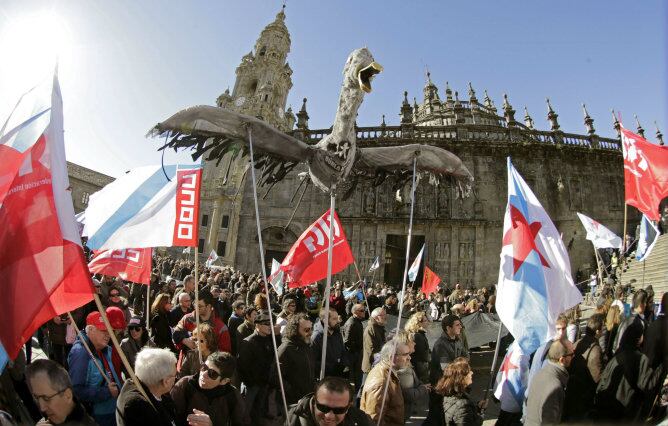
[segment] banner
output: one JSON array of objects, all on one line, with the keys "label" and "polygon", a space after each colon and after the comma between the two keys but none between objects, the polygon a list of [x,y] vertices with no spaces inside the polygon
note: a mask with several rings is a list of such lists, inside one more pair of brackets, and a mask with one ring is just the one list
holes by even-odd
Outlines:
[{"label": "banner", "polygon": [[272,259],[272,264],[270,277],[268,279],[278,296],[282,295],[284,291],[284,275],[285,275],[284,271],[280,269],[281,265],[276,259]]},{"label": "banner", "polygon": [[[329,209],[309,227],[304,232],[294,244],[281,264],[281,268],[290,280],[289,287],[293,288],[306,286],[327,277],[327,271],[330,222],[330,214]],[[334,212],[333,239],[332,274],[340,272],[354,261],[353,255],[336,212]]]},{"label": "banner", "polygon": [[151,266],[152,258],[152,248],[146,248],[144,249],[133,249],[111,250],[95,251],[93,257],[88,265],[89,269],[92,273],[100,274],[115,277],[119,277],[124,280],[149,285],[152,268]]},{"label": "banner", "polygon": [[555,322],[561,313],[582,301],[582,295],[573,282],[568,255],[559,233],[551,220],[532,191],[514,167],[508,157],[508,202],[505,214],[496,306],[500,318],[515,338],[524,353],[532,353],[544,342],[554,335]]},{"label": "banner", "polygon": [[408,272],[408,279],[410,282],[414,282],[416,280],[421,264],[423,254],[425,246],[425,244],[423,244],[423,246],[412,264]]},{"label": "banner", "polygon": [[201,178],[201,166],[180,166],[172,165],[163,167],[156,165],[133,169],[91,196],[88,207],[85,212],[85,222],[84,235],[88,236],[87,246],[94,250],[113,249],[182,246],[196,246],[198,242],[198,225]]},{"label": "banner", "polygon": [[640,136],[624,128],[621,128],[621,136],[624,164],[625,198],[626,204],[636,207],[651,220],[656,221],[660,220],[659,205],[662,199],[668,195],[668,147],[652,144]]},{"label": "banner", "polygon": [[379,256],[376,256],[372,264],[369,269],[369,273],[373,272],[374,271],[379,268]]},{"label": "banner", "polygon": [[425,265],[421,290],[426,296],[436,291],[441,280],[432,270]]},{"label": "banner", "polygon": [[525,354],[516,342],[513,342],[507,351],[496,377],[496,381],[494,395],[500,402],[500,408],[505,411],[511,413],[521,413],[526,391],[528,386],[529,366],[530,354]]},{"label": "banner", "polygon": [[659,237],[660,233],[654,224],[648,219],[646,215],[643,215],[640,225],[640,229],[636,253],[636,261],[645,261],[650,254]]},{"label": "banner", "polygon": [[94,290],[86,264],[73,208],[64,147],[63,108],[58,76],[52,78],[22,96],[11,115],[0,131],[0,233],[0,273],[3,296],[0,300],[0,342],[11,359],[15,359],[22,347],[41,325],[59,315],[75,309],[92,300]]},{"label": "banner", "polygon": [[614,248],[621,249],[622,241],[620,237],[598,222],[581,213],[577,213],[577,214],[587,233],[586,235],[586,239],[592,241],[595,248]]},{"label": "banner", "polygon": [[216,251],[212,249],[211,253],[209,255],[205,264],[206,267],[210,267],[219,257],[216,252]]}]

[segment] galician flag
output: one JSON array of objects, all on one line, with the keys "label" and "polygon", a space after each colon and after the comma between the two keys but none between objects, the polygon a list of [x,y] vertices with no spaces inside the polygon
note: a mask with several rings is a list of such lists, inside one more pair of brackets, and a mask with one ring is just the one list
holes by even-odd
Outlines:
[{"label": "galician flag", "polygon": [[645,261],[650,254],[657,240],[660,233],[656,226],[647,217],[644,213],[640,225],[640,230],[636,252],[636,260],[641,261]]},{"label": "galician flag", "polygon": [[500,408],[506,412],[515,413],[521,412],[524,398],[528,385],[529,368],[530,354],[525,354],[516,342],[513,342],[508,349],[496,378],[494,395],[500,402]]},{"label": "galician flag", "polygon": [[376,257],[373,262],[369,269],[369,273],[370,273],[374,271],[379,268],[379,256],[376,256]]},{"label": "galician flag", "polygon": [[423,246],[412,264],[408,272],[408,278],[410,282],[414,282],[416,280],[421,263],[425,246],[423,243]]},{"label": "galician flag", "polygon": [[508,159],[508,202],[505,214],[496,306],[500,319],[515,338],[524,353],[532,353],[544,342],[554,336],[554,325],[559,314],[582,301],[582,295],[573,283],[568,255],[558,231],[531,190]]},{"label": "galician flag", "polygon": [[89,205],[85,212],[85,224],[84,235],[88,236],[87,246],[93,250],[182,246],[197,246],[200,187],[202,170],[200,165],[166,166],[155,165],[136,168],[131,170],[90,197]]},{"label": "galician flag", "polygon": [[217,254],[215,250],[212,250],[207,259],[206,264],[207,267],[210,267],[219,257]]},{"label": "galician flag", "polygon": [[591,241],[596,249],[604,248],[614,248],[621,249],[622,241],[620,237],[619,237],[609,229],[598,222],[581,213],[577,213],[577,214],[583,225],[587,233],[586,235],[586,239]]},{"label": "galician flag", "polygon": [[72,203],[66,162],[64,141],[63,105],[57,73],[52,78],[23,95],[0,132],[0,284],[2,291],[0,302],[0,344],[6,349],[9,359],[15,359],[23,345],[41,325],[59,315],[75,309],[92,300],[94,291],[86,263]]}]

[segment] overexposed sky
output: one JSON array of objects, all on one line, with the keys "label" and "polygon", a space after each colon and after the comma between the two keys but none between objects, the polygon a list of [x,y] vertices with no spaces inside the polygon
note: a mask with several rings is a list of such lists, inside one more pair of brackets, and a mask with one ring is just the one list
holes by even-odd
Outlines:
[{"label": "overexposed sky", "polygon": [[[286,13],[292,44],[288,59],[294,72],[288,104],[298,111],[303,97],[307,97],[311,128],[329,128],[335,111],[343,64],[350,50],[366,45],[386,70],[374,80],[374,92],[367,96],[360,110],[358,125],[378,125],[384,113],[388,124],[396,124],[404,90],[421,100],[427,66],[442,96],[446,81],[467,100],[467,82],[471,80],[480,99],[485,88],[499,107],[506,91],[520,121],[524,115],[523,108],[526,104],[538,128],[547,129],[545,97],[549,96],[565,132],[584,133],[581,105],[585,101],[599,134],[612,137],[610,107],[621,112],[626,126],[635,129],[633,114],[637,114],[652,140],[655,132],[654,121],[668,134],[666,72],[667,8],[660,0],[633,2],[587,1],[533,2],[521,0],[510,2],[399,1],[323,2],[288,0]],[[50,74],[57,53],[65,110],[66,149],[69,160],[115,177],[135,166],[159,163],[158,142],[144,138],[150,127],[182,108],[197,104],[214,104],[218,95],[234,84],[235,70],[242,56],[251,50],[261,30],[275,17],[283,2],[266,0],[223,1],[129,0],[3,0],[0,4],[0,119],[3,123],[20,94]],[[172,163],[188,157],[168,153],[165,162]]]}]

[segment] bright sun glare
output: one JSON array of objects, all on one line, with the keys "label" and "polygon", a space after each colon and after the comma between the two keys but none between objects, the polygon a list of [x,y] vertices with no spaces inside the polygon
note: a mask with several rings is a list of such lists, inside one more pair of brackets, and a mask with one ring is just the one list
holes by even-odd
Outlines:
[{"label": "bright sun glare", "polygon": [[0,32],[0,61],[2,65],[0,69],[0,81],[6,82],[9,89],[22,91],[36,84],[52,72],[57,61],[69,52],[66,51],[71,47],[70,33],[64,21],[56,14],[52,12],[41,12],[10,19]]}]

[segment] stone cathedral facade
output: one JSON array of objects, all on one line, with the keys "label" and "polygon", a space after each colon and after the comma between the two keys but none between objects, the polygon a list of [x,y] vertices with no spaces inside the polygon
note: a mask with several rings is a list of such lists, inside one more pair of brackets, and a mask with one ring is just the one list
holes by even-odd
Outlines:
[{"label": "stone cathedral facade", "polygon": [[[467,286],[488,286],[497,282],[506,198],[506,158],[510,157],[560,230],[570,256],[573,273],[587,274],[594,266],[592,247],[576,215],[582,211],[621,235],[624,213],[622,156],[619,140],[597,136],[593,120],[583,106],[585,134],[566,133],[560,127],[557,114],[547,100],[549,130],[537,130],[528,110],[520,120],[506,95],[499,109],[485,91],[479,96],[471,85],[461,94],[448,86],[440,91],[428,74],[420,101],[398,91],[399,125],[386,125],[384,118],[380,125],[356,128],[360,147],[418,143],[435,145],[451,151],[460,157],[475,177],[474,197],[457,199],[455,190],[447,185],[431,186],[424,180],[417,187],[411,261],[422,245],[426,244],[426,263],[447,283],[459,282]],[[252,51],[241,59],[232,93],[228,90],[217,98],[217,105],[262,118],[274,126],[309,143],[316,143],[330,131],[309,129],[306,99],[296,116],[286,106],[292,71],[287,61],[291,37],[285,24],[285,14],[282,10],[259,36]],[[214,248],[225,263],[249,272],[258,272],[260,262],[248,157],[231,162],[227,157],[217,165],[210,162],[205,166],[200,221],[200,252],[205,254]],[[348,200],[337,200],[337,209],[361,273],[368,277],[367,269],[378,255],[381,265],[374,279],[400,286],[404,268],[409,213],[408,196],[401,201],[387,183],[377,187],[358,187]],[[274,258],[280,261],[300,234],[329,207],[329,196],[298,179],[299,169],[271,189],[262,186],[258,191],[266,264]],[[357,279],[355,269],[351,266],[336,278]]]}]

